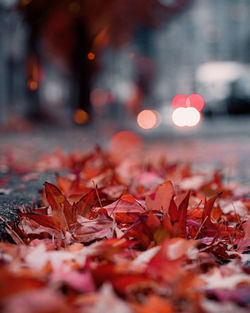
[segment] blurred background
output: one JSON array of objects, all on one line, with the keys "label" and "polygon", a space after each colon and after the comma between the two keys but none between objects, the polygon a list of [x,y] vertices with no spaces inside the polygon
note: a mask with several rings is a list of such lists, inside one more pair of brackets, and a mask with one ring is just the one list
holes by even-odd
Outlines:
[{"label": "blurred background", "polygon": [[[250,22],[250,0],[0,0],[0,214],[8,220],[14,219],[13,207],[37,199],[36,191],[41,188],[44,181],[53,181],[55,174],[64,171],[68,154],[77,158],[88,151],[97,156],[93,163],[98,167],[100,149],[92,150],[95,145],[103,147],[117,164],[121,164],[120,170],[129,173],[133,178],[137,173],[137,158],[145,158],[145,165],[155,159],[155,164],[166,161],[173,170],[179,162],[187,169],[192,167],[198,175],[193,177],[192,184],[199,181],[199,173],[206,173],[209,177],[215,173],[222,175],[227,188],[238,188],[238,195],[247,194],[245,186],[250,187]],[[26,178],[27,186],[23,185]]]},{"label": "blurred background", "polygon": [[[244,116],[245,125],[249,125],[247,116],[250,112],[250,0],[107,0],[0,0],[0,123],[2,128],[16,128],[22,130],[38,123],[58,125],[69,127],[76,124],[99,126],[112,122],[127,127],[147,129],[158,128],[157,132],[163,132],[174,125],[184,127],[175,122],[173,116],[172,99],[177,95],[199,94],[205,102],[204,107],[193,126],[197,126],[203,114],[202,125],[210,125],[211,119],[220,119],[222,129],[235,120],[243,127],[239,121]],[[184,106],[190,107],[190,102],[185,102]],[[142,111],[146,114],[139,116]]]}]

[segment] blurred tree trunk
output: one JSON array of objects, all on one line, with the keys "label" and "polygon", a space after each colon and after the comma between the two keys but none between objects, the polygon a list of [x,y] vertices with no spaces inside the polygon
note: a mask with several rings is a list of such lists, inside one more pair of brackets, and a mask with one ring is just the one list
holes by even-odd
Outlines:
[{"label": "blurred tree trunk", "polygon": [[35,120],[39,120],[43,118],[42,115],[41,106],[39,96],[39,87],[40,81],[39,76],[40,66],[41,60],[40,62],[39,43],[39,37],[35,28],[30,28],[27,43],[27,49],[26,72],[26,81],[28,101],[27,115],[30,119]]},{"label": "blurred tree trunk", "polygon": [[91,60],[88,60],[88,54],[90,51],[91,45],[88,39],[87,32],[86,28],[84,24],[81,20],[77,20],[75,24],[76,43],[74,51],[72,57],[72,74],[75,84],[76,88],[75,103],[73,106],[75,108],[79,108],[87,112],[91,119],[91,111],[90,96],[91,86],[93,74],[93,66],[91,66]]}]

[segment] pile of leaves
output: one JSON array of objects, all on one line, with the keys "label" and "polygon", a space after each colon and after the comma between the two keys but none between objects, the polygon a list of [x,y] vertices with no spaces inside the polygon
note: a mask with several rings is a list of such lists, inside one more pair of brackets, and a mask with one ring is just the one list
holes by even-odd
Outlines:
[{"label": "pile of leaves", "polygon": [[[249,312],[250,307],[249,248],[250,243],[249,194],[242,186],[225,183],[218,172],[206,173],[194,173],[189,165],[178,163],[169,163],[164,155],[115,159],[97,147],[92,153],[82,154],[72,154],[56,160],[57,156],[53,154],[53,162],[71,171],[64,177],[57,175],[57,186],[46,182],[41,193],[42,201],[33,208],[23,207],[19,209],[20,219],[16,225],[6,225],[6,230],[14,242],[0,242],[0,304],[1,312],[12,313],[29,313],[76,312],[97,313],[101,312],[126,313],[228,312]],[[35,164],[37,168],[50,166],[49,155]]]}]

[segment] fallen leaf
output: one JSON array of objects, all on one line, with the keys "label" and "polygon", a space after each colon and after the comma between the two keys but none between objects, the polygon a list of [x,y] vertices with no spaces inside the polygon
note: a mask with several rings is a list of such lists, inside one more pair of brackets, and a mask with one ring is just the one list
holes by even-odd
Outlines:
[{"label": "fallen leaf", "polygon": [[146,204],[147,210],[152,210],[159,211],[165,214],[168,212],[172,198],[174,197],[174,189],[172,183],[169,181],[166,182],[158,186],[154,194],[150,196],[146,196]]},{"label": "fallen leaf", "polygon": [[160,296],[150,295],[143,304],[133,304],[133,309],[134,307],[135,312],[140,313],[153,313],[151,312],[158,313],[175,313],[176,311],[173,304],[170,301],[163,298],[158,297]]},{"label": "fallen leaf", "polygon": [[62,194],[58,188],[51,184],[46,182],[44,185],[45,185],[45,191],[47,200],[51,207],[52,211],[52,216],[54,220],[55,220],[57,225],[60,225],[60,229],[63,231],[69,230],[72,224],[76,223],[76,213],[70,204]]},{"label": "fallen leaf", "polygon": [[245,250],[249,248],[250,244],[250,218],[248,218],[246,222],[245,222],[243,226],[244,232],[244,237],[238,241],[237,250],[241,253],[245,251]]},{"label": "fallen leaf", "polygon": [[87,217],[91,211],[91,209],[95,204],[97,200],[97,198],[95,190],[91,190],[90,192],[83,196],[81,198],[78,202],[73,205],[73,207],[76,211],[78,216],[79,215],[85,217]]},{"label": "fallen leaf", "polygon": [[90,220],[83,217],[78,216],[78,223],[74,229],[73,231],[73,235],[76,240],[80,242],[88,242],[99,239],[107,238],[111,238],[113,234],[114,228],[114,222],[111,218],[104,214],[99,214],[97,218],[93,219]]},{"label": "fallen leaf", "polygon": [[119,199],[114,202],[104,207],[107,211],[109,215],[113,213],[144,213],[145,211],[142,204],[140,202],[136,201],[129,201],[121,199]]}]

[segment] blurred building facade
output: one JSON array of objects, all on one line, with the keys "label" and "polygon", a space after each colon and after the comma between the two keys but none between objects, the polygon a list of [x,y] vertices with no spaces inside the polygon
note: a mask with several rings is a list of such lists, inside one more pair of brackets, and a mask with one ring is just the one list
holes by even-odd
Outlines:
[{"label": "blurred building facade", "polygon": [[[196,79],[196,74],[201,66],[210,62],[234,62],[246,66],[250,66],[250,2],[246,0],[193,0],[188,8],[168,21],[158,30],[145,33],[134,42],[128,44],[118,53],[110,50],[104,59],[104,70],[96,82],[96,86],[106,89],[111,89],[115,95],[125,91],[125,96],[133,95],[136,87],[138,73],[135,69],[135,59],[143,58],[150,59],[151,63],[145,62],[144,66],[154,67],[154,75],[148,79],[152,81],[148,93],[143,99],[142,108],[155,108],[170,104],[172,98],[177,94],[190,94],[194,92],[200,92]],[[149,74],[150,70],[144,69],[145,77]],[[123,98],[122,104],[126,103]],[[131,58],[131,51],[134,56]]]},{"label": "blurred building facade", "polygon": [[248,63],[250,55],[250,2],[247,0],[195,0],[189,9],[166,25],[155,34],[155,59],[158,74],[155,83],[156,92],[160,100],[169,99],[179,93],[192,93],[195,89],[195,73],[200,65],[212,61],[234,61],[242,63]]}]

